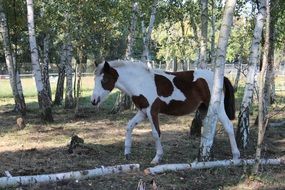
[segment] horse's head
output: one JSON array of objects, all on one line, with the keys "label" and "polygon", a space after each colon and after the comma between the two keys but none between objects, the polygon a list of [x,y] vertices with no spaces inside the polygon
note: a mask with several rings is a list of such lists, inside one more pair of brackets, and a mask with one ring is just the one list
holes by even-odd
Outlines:
[{"label": "horse's head", "polygon": [[114,88],[117,81],[119,75],[118,74],[116,70],[110,66],[108,62],[106,62],[99,65],[98,64],[97,70],[95,73],[95,84],[92,96],[91,97],[91,103],[96,106],[98,106],[105,100],[107,96]]}]

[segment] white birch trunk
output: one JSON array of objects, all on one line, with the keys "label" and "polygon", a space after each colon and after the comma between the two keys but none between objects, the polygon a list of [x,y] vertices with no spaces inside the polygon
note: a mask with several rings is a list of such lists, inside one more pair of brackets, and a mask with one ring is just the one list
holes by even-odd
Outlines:
[{"label": "white birch trunk", "polygon": [[[156,10],[158,2],[158,0],[154,0],[151,9],[151,14],[148,29],[147,33],[145,37],[144,48],[142,58],[143,61],[147,62],[148,66],[151,67],[150,61],[151,59],[149,51],[149,48],[151,37],[152,32],[154,25],[156,14]],[[146,32],[144,32],[143,34],[144,36]]]},{"label": "white birch trunk", "polygon": [[237,68],[237,73],[234,83],[234,90],[237,91],[238,87],[238,85],[240,78],[242,64],[242,60],[241,55],[240,54],[238,58],[237,62],[238,61],[237,66],[236,70]]},{"label": "white birch trunk", "polygon": [[211,35],[211,62],[212,68],[214,68],[215,60],[215,35],[216,29],[215,25],[216,19],[214,12],[215,8],[215,2],[216,1],[212,0],[211,5],[212,10],[211,11],[211,30],[212,28]]},{"label": "white birch trunk", "polygon": [[207,66],[207,51],[208,33],[208,0],[200,0],[201,14],[201,33],[200,50],[200,62],[198,67],[202,69],[205,69]]},{"label": "white birch trunk", "polygon": [[106,167],[102,166],[102,167],[89,170],[74,171],[70,172],[40,175],[28,176],[3,177],[0,178],[0,188],[16,187],[19,186],[36,184],[47,183],[58,182],[64,180],[77,180],[90,179],[98,176],[102,176],[104,175],[122,173],[138,171],[140,166],[138,165],[140,164],[129,164],[125,165],[121,165],[111,166]]},{"label": "white birch trunk", "polygon": [[[83,57],[83,53],[79,53],[79,55],[77,61],[76,67],[76,71],[75,76],[76,74],[75,85],[75,116],[77,116],[79,112],[79,102],[81,94],[81,79],[83,66],[82,63]],[[78,50],[81,51],[83,50]]]},{"label": "white birch trunk", "polygon": [[53,119],[51,111],[51,101],[46,92],[43,86],[42,78],[39,60],[39,56],[36,41],[35,32],[34,21],[34,17],[33,0],[26,0],[27,4],[27,14],[28,26],[29,40],[31,55],[32,66],[37,90],[38,94],[38,99],[39,105],[42,113],[42,119],[45,121],[53,121]]},{"label": "white birch trunk", "polygon": [[50,99],[52,98],[51,92],[51,88],[49,78],[49,54],[50,46],[49,48],[50,39],[50,35],[48,34],[46,34],[45,38],[44,36],[43,47],[43,57],[42,74],[42,78],[45,90],[47,93]]},{"label": "white birch trunk", "polygon": [[226,1],[221,28],[220,31],[217,49],[217,55],[215,68],[214,73],[214,82],[209,106],[207,115],[204,121],[204,126],[202,129],[201,141],[200,148],[200,152],[198,158],[201,160],[208,160],[210,157],[211,150],[215,134],[216,124],[217,124],[219,108],[221,103],[221,98],[223,90],[224,74],[225,58],[227,50],[227,46],[233,20],[233,16],[236,3],[236,0],[230,0]]},{"label": "white birch trunk", "polygon": [[58,66],[58,77],[56,90],[54,102],[55,105],[61,105],[62,103],[63,97],[64,85],[65,75],[65,71],[66,53],[67,53],[66,48],[67,48],[65,43],[62,46],[60,58],[60,62]]},{"label": "white birch trunk", "polygon": [[[151,174],[153,175],[167,172],[172,171],[176,172],[177,171],[188,170],[205,169],[223,167],[239,166],[252,165],[256,163],[256,160],[252,159],[244,160],[241,159],[237,160],[221,160],[205,162],[193,162],[189,164],[186,163],[182,164],[166,164],[148,168],[143,171],[147,175]],[[261,164],[266,165],[283,165],[285,164],[285,160],[281,159],[261,159]]]},{"label": "white birch trunk", "polygon": [[237,138],[237,143],[239,148],[246,148],[248,145],[249,141],[248,136],[249,138],[249,113],[252,102],[255,82],[255,77],[257,68],[257,64],[259,60],[259,51],[262,32],[263,27],[266,15],[266,13],[265,0],[259,0],[259,10],[256,16],[255,25],[251,47],[250,51],[249,64],[245,88],[242,102],[240,108],[240,110],[238,118],[238,126],[236,140]]},{"label": "white birch trunk", "polygon": [[73,89],[73,77],[72,60],[72,52],[73,50],[70,37],[69,38],[69,34],[68,36],[67,53],[65,69],[66,71],[66,86],[65,103],[65,108],[69,109],[74,107]]},{"label": "white birch trunk", "polygon": [[132,14],[131,21],[130,32],[129,32],[127,40],[128,40],[127,45],[127,47],[125,57],[127,60],[131,59],[133,55],[133,48],[135,40],[135,32],[137,20],[138,7],[138,3],[136,2],[134,2],[132,6]]},{"label": "white birch trunk", "polygon": [[24,116],[26,113],[26,106],[21,83],[20,77],[18,71],[15,70],[15,66],[16,60],[14,55],[13,57],[13,54],[10,46],[11,46],[9,38],[9,34],[8,29],[6,16],[3,10],[2,4],[0,4],[0,16],[2,40],[4,51],[5,56],[5,60],[7,67],[9,75],[9,79],[15,103],[15,107],[17,111],[18,109]]},{"label": "white birch trunk", "polygon": [[266,9],[267,11],[265,29],[265,39],[263,55],[262,66],[258,81],[259,90],[259,94],[258,99],[259,100],[258,105],[258,137],[256,151],[256,156],[255,158],[257,162],[256,163],[253,169],[253,172],[256,173],[258,172],[260,163],[262,146],[263,141],[266,128],[268,123],[267,112],[264,90],[265,84],[265,78],[267,70],[268,62],[269,48],[271,48],[269,43],[270,23],[270,5],[269,0],[266,0]]}]

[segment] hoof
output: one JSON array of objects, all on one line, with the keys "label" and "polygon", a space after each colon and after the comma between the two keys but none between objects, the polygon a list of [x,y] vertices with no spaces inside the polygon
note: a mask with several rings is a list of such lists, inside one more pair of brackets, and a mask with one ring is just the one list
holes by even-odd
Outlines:
[{"label": "hoof", "polygon": [[130,160],[130,154],[126,154],[125,156],[126,160]]}]

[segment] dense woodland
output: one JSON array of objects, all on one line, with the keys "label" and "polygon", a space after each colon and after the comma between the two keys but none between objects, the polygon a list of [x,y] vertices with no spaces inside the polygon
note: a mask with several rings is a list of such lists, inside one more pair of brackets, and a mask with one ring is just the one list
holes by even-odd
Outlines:
[{"label": "dense woodland", "polygon": [[[8,75],[15,103],[14,110],[24,121],[28,114],[20,75],[33,73],[37,91],[37,99],[41,120],[45,122],[54,122],[54,109],[58,106],[63,105],[64,109],[73,111],[76,116],[80,115],[80,100],[82,88],[82,73],[92,73],[98,64],[105,60],[123,59],[132,60],[141,60],[151,68],[161,68],[171,71],[177,71],[201,68],[213,70],[215,74],[212,97],[204,128],[216,129],[215,102],[220,100],[223,77],[226,63],[233,65],[235,76],[234,87],[236,91],[242,94],[241,102],[238,102],[236,138],[239,149],[245,149],[249,146],[250,136],[250,119],[255,119],[258,124],[258,136],[256,154],[256,158],[260,164],[263,137],[272,117],[284,112],[284,102],[278,102],[281,96],[276,93],[276,75],[283,72],[284,78],[285,50],[285,1],[281,0],[141,0],[134,1],[126,0],[25,0],[0,0],[1,37],[0,60],[0,74]],[[112,112],[118,113],[123,110],[132,108],[129,97],[121,93],[117,98]],[[190,133],[194,133],[200,126],[199,112],[196,112]],[[207,137],[205,142],[201,141],[201,147],[214,139],[215,131],[208,133],[204,131],[203,136]],[[56,73],[57,77],[56,90],[51,90],[50,77],[51,73]],[[255,114],[256,118],[251,118],[254,105],[259,102]],[[284,121],[271,124],[284,126]],[[280,103],[278,108],[271,106],[275,103]],[[253,170],[258,171],[258,163]],[[244,82],[239,81],[243,76]],[[205,153],[210,154],[208,148]]]}]

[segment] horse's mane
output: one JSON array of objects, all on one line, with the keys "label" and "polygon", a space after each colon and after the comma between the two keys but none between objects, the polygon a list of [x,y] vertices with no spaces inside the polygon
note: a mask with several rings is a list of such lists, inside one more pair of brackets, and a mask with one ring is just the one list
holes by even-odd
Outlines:
[{"label": "horse's mane", "polygon": [[[126,67],[124,66],[131,67],[135,67],[143,69],[151,73],[152,72],[159,72],[159,70],[149,68],[144,62],[136,60],[135,61],[125,60],[114,60],[110,61],[107,61],[111,67],[115,68]],[[96,75],[100,73],[103,68],[105,62],[99,64],[96,69],[95,72]]]}]

